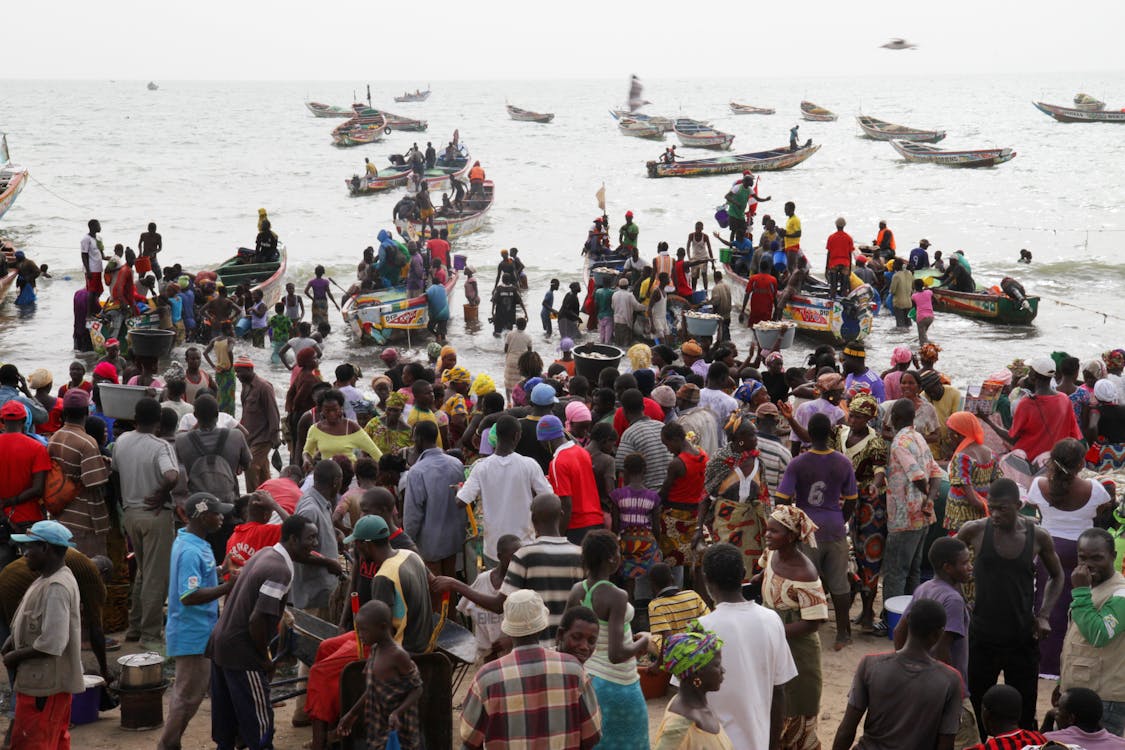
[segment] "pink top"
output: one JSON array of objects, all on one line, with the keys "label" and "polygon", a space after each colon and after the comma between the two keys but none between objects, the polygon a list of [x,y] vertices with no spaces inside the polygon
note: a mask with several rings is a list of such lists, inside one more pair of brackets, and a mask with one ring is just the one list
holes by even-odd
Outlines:
[{"label": "pink top", "polygon": [[917,309],[916,318],[920,319],[933,317],[934,313],[932,300],[933,292],[925,288],[923,291],[912,293],[911,298]]}]

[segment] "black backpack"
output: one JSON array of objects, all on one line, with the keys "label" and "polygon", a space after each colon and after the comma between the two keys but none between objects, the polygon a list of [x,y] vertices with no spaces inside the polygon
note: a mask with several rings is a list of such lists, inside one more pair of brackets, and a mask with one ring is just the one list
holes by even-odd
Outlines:
[{"label": "black backpack", "polygon": [[189,467],[187,486],[190,493],[207,492],[213,495],[223,502],[233,503],[239,494],[237,480],[234,470],[223,455],[223,450],[230,433],[230,429],[220,429],[218,441],[212,454],[207,454],[199,433],[195,430],[188,432],[188,438],[197,452],[202,455]]}]

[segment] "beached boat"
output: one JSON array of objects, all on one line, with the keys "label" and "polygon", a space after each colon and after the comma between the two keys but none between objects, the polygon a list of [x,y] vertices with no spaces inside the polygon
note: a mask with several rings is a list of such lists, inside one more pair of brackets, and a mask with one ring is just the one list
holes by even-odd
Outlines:
[{"label": "beached boat", "polygon": [[1125,110],[1118,111],[1112,110],[1090,110],[1049,104],[1042,102],[1033,102],[1034,106],[1044,113],[1060,122],[1073,123],[1107,122],[1112,123],[1125,123]]},{"label": "beached boat", "polygon": [[810,121],[820,121],[824,122],[835,121],[838,119],[836,114],[809,101],[802,101],[800,104],[800,109],[803,119]]},{"label": "beached boat", "polygon": [[553,120],[555,115],[552,113],[540,113],[523,109],[507,104],[506,108],[509,115],[513,120],[519,121],[543,123],[549,123]]},{"label": "beached boat", "polygon": [[900,140],[905,141],[935,143],[940,141],[946,137],[946,131],[930,130],[922,130],[899,125],[868,116],[861,115],[857,117],[857,122],[864,133],[870,139],[882,141]]},{"label": "beached boat", "polygon": [[354,104],[353,108],[354,116],[360,118],[373,118],[379,115],[383,116],[386,121],[385,132],[389,133],[393,131],[422,132],[428,129],[428,121],[415,119],[380,110],[360,104]]},{"label": "beached boat", "polygon": [[773,108],[763,108],[739,103],[732,101],[728,105],[734,114],[741,115],[773,115],[777,111]]},{"label": "beached boat", "polygon": [[305,102],[306,107],[315,117],[322,118],[351,118],[355,116],[354,108],[349,107],[345,107],[330,105],[318,102],[311,102]]},{"label": "beached boat", "polygon": [[[434,217],[434,229],[439,232],[443,229],[448,230],[448,239],[453,240],[475,232],[482,228],[486,222],[488,213],[494,201],[494,183],[490,180],[484,180],[483,185],[484,196],[480,198],[471,198],[467,195],[464,201],[464,209],[451,215],[442,216],[440,213]],[[422,225],[418,220],[397,219],[395,225],[401,234],[413,236],[421,235]]]},{"label": "beached boat", "polygon": [[340,147],[349,147],[379,142],[389,130],[385,116],[381,113],[372,114],[368,113],[350,119],[334,128],[331,135],[333,144]]},{"label": "beached boat", "polygon": [[[989,323],[1013,325],[1027,325],[1032,323],[1037,316],[1040,296],[1026,296],[1026,305],[1006,294],[998,286],[990,289],[977,284],[977,292],[959,292],[935,286],[929,287],[933,294],[933,304],[935,311],[955,314]],[[915,270],[915,278],[935,279],[941,274],[932,269]]]},{"label": "beached boat", "polygon": [[283,297],[287,264],[287,251],[283,243],[278,242],[278,260],[270,262],[245,262],[237,255],[225,261],[214,269],[219,281],[230,291],[242,284],[249,284],[251,291],[262,291],[263,300],[269,309]]},{"label": "beached boat", "polygon": [[664,140],[664,135],[665,131],[660,127],[647,122],[639,121],[631,118],[623,117],[618,120],[618,129],[623,135],[640,138],[655,140]]},{"label": "beached boat", "polygon": [[786,147],[760,152],[727,155],[705,159],[680,161],[669,163],[650,161],[645,164],[650,177],[686,177],[740,173],[748,169],[754,172],[786,170],[808,159],[820,149],[820,144],[804,146],[793,151]]},{"label": "beached boat", "polygon": [[429,87],[424,91],[420,91],[416,90],[414,93],[406,92],[399,96],[394,96],[394,101],[397,103],[409,103],[426,101],[432,93]]},{"label": "beached boat", "polygon": [[[368,292],[350,298],[344,302],[341,311],[346,324],[360,343],[383,344],[399,334],[426,330],[429,321],[427,298],[422,295],[408,299],[405,285]],[[451,310],[459,272],[451,268],[445,286],[449,305]]]},{"label": "beached boat", "polygon": [[0,219],[9,210],[26,185],[29,177],[29,172],[26,168],[12,163],[9,155],[6,134],[0,134]]},{"label": "beached boat", "polygon": [[671,118],[660,116],[647,115],[637,112],[631,112],[626,109],[609,110],[616,121],[625,118],[650,125],[659,128],[665,133],[672,132],[675,124]]},{"label": "beached boat", "polygon": [[[860,285],[845,298],[830,299],[827,283],[811,278],[802,289],[802,294],[792,296],[783,311],[781,318],[794,321],[799,333],[815,338],[831,339],[840,342],[862,339],[869,334],[873,326],[872,291],[867,285]],[[728,264],[723,264],[735,288],[745,288],[749,280]]]},{"label": "beached boat", "polygon": [[[407,185],[410,181],[411,168],[407,165],[392,165],[381,170],[377,176],[355,175],[345,181],[351,195],[361,195],[372,194]],[[448,191],[452,185],[451,179],[456,178],[464,182],[464,178],[470,167],[468,151],[464,150],[454,161],[446,161],[443,157],[438,159],[434,169],[426,170],[423,176],[430,192]]]},{"label": "beached boat", "polygon": [[930,145],[905,141],[890,140],[894,149],[908,161],[958,167],[990,167],[1009,161],[1018,154],[1010,148],[966,150],[955,150],[943,149]]},{"label": "beached boat", "polygon": [[735,136],[718,130],[706,123],[686,118],[679,118],[674,121],[674,131],[684,147],[724,150],[731,148]]}]

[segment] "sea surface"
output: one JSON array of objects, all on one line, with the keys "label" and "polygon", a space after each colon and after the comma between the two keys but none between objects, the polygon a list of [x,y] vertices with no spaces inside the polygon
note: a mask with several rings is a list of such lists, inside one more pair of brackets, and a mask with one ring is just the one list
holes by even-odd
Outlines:
[{"label": "sea surface", "polygon": [[[265,207],[289,254],[289,276],[301,289],[318,263],[347,288],[364,247],[374,244],[402,191],[351,198],[343,181],[362,170],[364,156],[383,166],[389,156],[430,140],[440,149],[456,131],[497,187],[487,228],[453,244],[480,273],[482,291],[490,287],[501,248],[517,247],[528,266],[530,331],[541,333],[537,310],[550,279],[581,280],[580,246],[598,209],[594,193],[604,184],[614,232],[628,209],[635,213],[643,255],[652,256],[660,239],[678,247],[698,220],[717,230],[713,216],[733,178],[648,179],[643,165],[669,145],[621,136],[607,111],[623,101],[625,81],[436,82],[426,103],[394,104],[390,97],[420,82],[372,83],[374,106],[430,121],[428,133],[393,133],[378,144],[347,149],[333,147],[328,134],[340,120],[314,118],[302,105],[307,99],[342,105],[364,95],[364,82],[163,82],[151,93],[142,81],[7,81],[0,85],[0,131],[6,132],[13,160],[31,168],[32,182],[0,224],[0,234],[49,267],[55,279],[41,282],[37,307],[20,311],[11,300],[0,307],[0,361],[16,362],[24,373],[47,366],[61,385],[71,360],[72,294],[81,282],[79,243],[89,218],[100,218],[107,250],[119,241],[131,247],[151,220],[165,238],[161,262],[202,270],[253,244],[258,207]],[[929,334],[944,348],[940,365],[961,386],[1013,360],[1064,350],[1083,359],[1125,343],[1119,322],[1125,312],[1125,125],[1057,123],[1030,106],[1033,98],[1066,105],[1077,91],[1086,91],[1116,106],[1125,106],[1125,73],[989,77],[738,79],[646,82],[647,113],[702,118],[735,135],[734,152],[753,152],[786,145],[790,127],[800,122],[800,139],[824,144],[819,153],[791,171],[763,174],[760,193],[774,197],[758,211],[780,216],[783,202],[794,200],[804,228],[803,246],[817,272],[823,269],[824,241],[841,214],[857,243],[873,240],[879,219],[887,219],[902,254],[927,237],[936,251],[964,250],[980,283],[1013,275],[1042,300],[1034,327],[995,327],[940,313]],[[853,118],[859,112],[909,126],[947,130],[946,148],[1014,147],[1018,158],[994,169],[962,170],[903,162],[888,144],[864,139]],[[489,329],[465,330],[458,294],[449,336],[472,371],[502,372],[502,346]],[[326,368],[348,360],[374,371],[375,351],[355,346],[340,320],[326,346]],[[894,345],[917,343],[883,315],[868,340],[869,364],[882,370]],[[807,98],[840,114],[834,124],[799,121],[798,103]],[[547,125],[511,121],[504,103],[557,114]],[[778,109],[774,116],[733,116],[729,100]],[[267,365],[268,349],[250,353],[278,385],[288,383],[284,369]],[[1031,267],[1016,264],[1021,247],[1035,254]],[[788,365],[812,349],[799,339]],[[686,159],[710,156],[708,151],[679,148]],[[744,351],[750,334],[740,327],[735,337]],[[539,349],[548,362],[558,337]]]}]

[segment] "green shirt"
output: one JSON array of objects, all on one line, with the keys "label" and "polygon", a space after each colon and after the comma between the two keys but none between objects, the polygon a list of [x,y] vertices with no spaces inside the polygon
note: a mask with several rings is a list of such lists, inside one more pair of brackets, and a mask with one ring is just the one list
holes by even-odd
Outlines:
[{"label": "green shirt", "polygon": [[639,232],[639,226],[635,223],[631,222],[622,226],[619,233],[620,240],[623,247],[631,249],[637,247],[637,243]]},{"label": "green shirt", "polygon": [[751,195],[750,189],[743,184],[738,190],[731,191],[730,196],[727,202],[727,212],[730,217],[734,217],[741,220],[745,216],[747,204]]},{"label": "green shirt", "polygon": [[290,333],[294,322],[287,316],[282,314],[275,314],[268,321],[272,341],[284,343],[290,338]]},{"label": "green shirt", "polygon": [[1070,616],[1078,630],[1090,645],[1096,648],[1101,648],[1108,645],[1122,633],[1122,627],[1125,621],[1125,591],[1119,590],[1105,602],[1101,609],[1095,609],[1092,599],[1092,591],[1090,587],[1075,587],[1072,592],[1072,601],[1070,607]]},{"label": "green shirt", "polygon": [[609,318],[613,318],[612,299],[615,289],[602,287],[595,291],[595,303],[598,319]]}]

